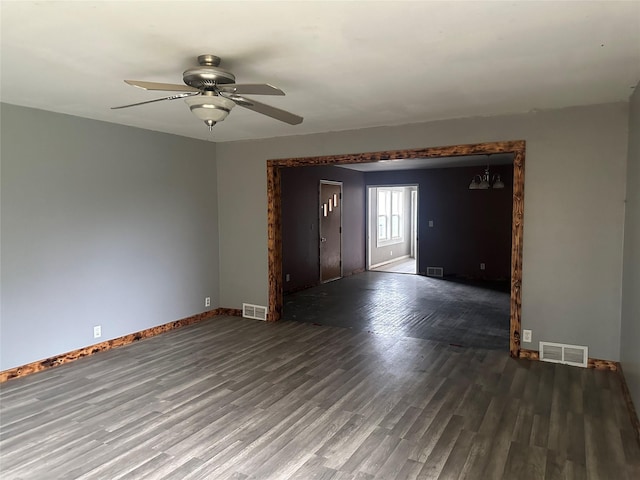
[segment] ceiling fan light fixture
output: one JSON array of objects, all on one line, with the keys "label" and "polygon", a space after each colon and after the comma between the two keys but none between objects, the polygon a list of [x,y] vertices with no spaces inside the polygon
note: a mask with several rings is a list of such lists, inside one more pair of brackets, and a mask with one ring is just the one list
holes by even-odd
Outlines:
[{"label": "ceiling fan light fixture", "polygon": [[223,121],[235,105],[233,101],[220,96],[210,95],[197,95],[199,96],[189,97],[184,100],[188,105],[192,113],[202,120],[211,128],[215,123]]}]

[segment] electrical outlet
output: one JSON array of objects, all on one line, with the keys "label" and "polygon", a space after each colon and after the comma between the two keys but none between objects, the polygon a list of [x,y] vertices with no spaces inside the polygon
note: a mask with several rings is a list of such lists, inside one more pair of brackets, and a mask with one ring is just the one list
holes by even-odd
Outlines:
[{"label": "electrical outlet", "polygon": [[286,276],[285,281],[288,282],[290,281],[290,274],[286,274]]},{"label": "electrical outlet", "polygon": [[99,325],[93,327],[93,334],[94,338],[98,338],[101,337],[101,326]]},{"label": "electrical outlet", "polygon": [[484,264],[486,263],[480,263],[480,270],[485,270],[486,265]]},{"label": "electrical outlet", "polygon": [[390,251],[390,256],[394,255],[393,254],[393,251]]},{"label": "electrical outlet", "polygon": [[431,228],[434,227],[434,223],[433,220],[429,220],[428,222],[428,226]]},{"label": "electrical outlet", "polygon": [[206,297],[205,300],[205,307],[209,307],[211,303],[211,301],[210,297]]},{"label": "electrical outlet", "polygon": [[530,343],[532,339],[532,331],[530,330],[524,329],[522,333],[523,333],[522,338],[524,343],[525,342]]}]

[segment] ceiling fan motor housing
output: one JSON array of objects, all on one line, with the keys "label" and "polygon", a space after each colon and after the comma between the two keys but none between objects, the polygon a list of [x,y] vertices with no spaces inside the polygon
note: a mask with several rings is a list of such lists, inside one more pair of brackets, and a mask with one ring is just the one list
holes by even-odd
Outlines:
[{"label": "ceiling fan motor housing", "polygon": [[183,72],[183,79],[184,83],[192,87],[202,90],[213,90],[216,85],[235,83],[235,76],[230,72],[223,69],[219,68],[220,58],[214,55],[200,55],[197,60],[201,66],[189,69]]},{"label": "ceiling fan motor housing", "polygon": [[198,68],[188,69],[183,74],[183,79],[184,83],[192,87],[202,90],[212,89],[217,85],[235,83],[235,76],[230,72],[214,67],[200,67]]}]

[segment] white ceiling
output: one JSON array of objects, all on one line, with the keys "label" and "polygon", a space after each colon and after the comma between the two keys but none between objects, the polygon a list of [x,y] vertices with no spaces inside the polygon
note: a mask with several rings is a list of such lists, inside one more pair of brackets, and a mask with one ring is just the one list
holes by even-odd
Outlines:
[{"label": "white ceiling", "polygon": [[[456,117],[492,115],[627,100],[640,78],[640,1],[568,2],[426,2],[314,2],[174,1],[27,2],[1,1],[1,101],[10,103],[213,141],[226,141],[404,124]],[[305,117],[303,124],[291,126],[238,107],[211,133],[188,109],[183,100],[161,102],[119,111],[108,107],[163,97],[165,92],[147,92],[124,84],[123,79],[181,83],[183,69],[196,65],[196,55],[210,53],[222,57],[222,67],[235,73],[237,83],[271,83],[283,89],[288,96],[254,98]]]}]

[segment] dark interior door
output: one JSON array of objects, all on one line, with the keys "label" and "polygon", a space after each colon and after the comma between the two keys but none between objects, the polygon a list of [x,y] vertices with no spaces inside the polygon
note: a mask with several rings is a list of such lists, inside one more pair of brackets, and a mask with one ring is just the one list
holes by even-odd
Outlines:
[{"label": "dark interior door", "polygon": [[320,237],[320,278],[321,282],[325,282],[341,278],[342,274],[341,241],[341,220],[342,200],[341,195],[342,185],[337,183],[327,183],[321,180],[320,185],[320,225],[319,229]]}]

